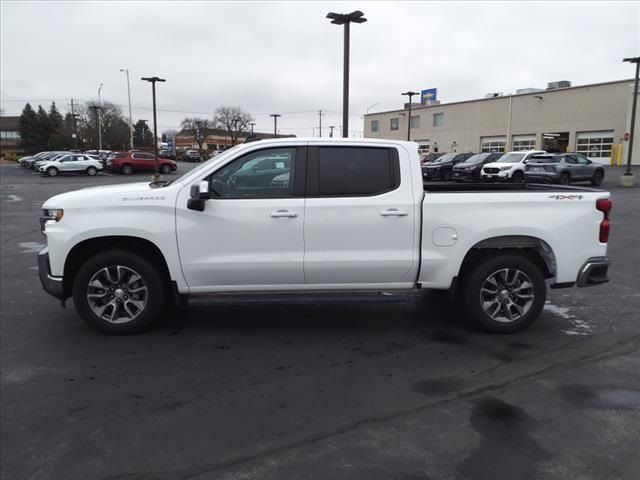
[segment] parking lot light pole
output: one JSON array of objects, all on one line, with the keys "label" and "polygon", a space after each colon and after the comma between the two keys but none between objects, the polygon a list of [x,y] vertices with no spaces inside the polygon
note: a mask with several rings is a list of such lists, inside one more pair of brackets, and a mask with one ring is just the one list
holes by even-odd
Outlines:
[{"label": "parking lot light pole", "polygon": [[344,43],[343,66],[343,120],[342,137],[347,139],[348,135],[349,99],[349,62],[350,40],[350,23],[363,23],[367,21],[362,12],[357,10],[347,14],[340,14],[331,12],[326,15],[326,18],[331,19],[331,24],[344,25]]},{"label": "parking lot light pole", "polygon": [[270,114],[271,118],[272,116],[274,120],[274,139],[277,135],[277,118],[281,116],[281,114]]},{"label": "parking lot light pole", "polygon": [[410,141],[411,120],[412,106],[412,97],[419,94],[416,92],[412,91],[408,91],[401,94],[401,95],[410,97],[409,98],[409,107],[408,118],[407,137],[407,141]]},{"label": "parking lot light pole", "polygon": [[129,115],[130,137],[130,147],[133,151],[134,147],[134,135],[132,117],[131,97],[130,90],[129,69],[120,69],[120,72],[125,72],[126,74],[127,81],[128,99]]},{"label": "parking lot light pole", "polygon": [[623,62],[635,63],[636,65],[635,77],[632,106],[629,136],[629,144],[627,164],[627,168],[625,174],[627,176],[631,176],[631,167],[634,138],[634,132],[636,115],[638,94],[640,70],[640,57],[635,57],[631,58],[627,58],[623,59]]},{"label": "parking lot light pole", "polygon": [[153,120],[154,138],[153,136],[154,146],[155,162],[154,169],[154,181],[158,181],[159,177],[158,162],[158,153],[157,130],[156,101],[155,86],[156,82],[166,82],[166,80],[155,76],[153,77],[142,77],[141,80],[149,82],[152,84],[153,113]]}]

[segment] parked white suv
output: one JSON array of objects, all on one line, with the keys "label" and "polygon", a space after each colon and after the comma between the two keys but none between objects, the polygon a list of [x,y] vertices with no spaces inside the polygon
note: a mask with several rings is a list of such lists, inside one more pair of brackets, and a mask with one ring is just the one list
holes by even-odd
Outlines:
[{"label": "parked white suv", "polygon": [[77,173],[82,172],[86,173],[90,176],[93,176],[103,169],[102,162],[94,156],[85,154],[69,154],[59,156],[50,161],[40,164],[38,169],[40,172],[49,176],[56,176],[61,173]]},{"label": "parked white suv", "polygon": [[424,186],[416,143],[389,140],[305,139],[260,140],[231,148],[173,181],[109,185],[59,194],[45,201],[40,222],[48,244],[38,255],[39,276],[45,290],[63,302],[71,296],[79,315],[92,327],[111,334],[133,333],[148,328],[167,307],[194,295],[245,294],[287,292],[436,289],[453,289],[470,314],[485,330],[507,333],[523,330],[537,318],[544,306],[547,288],[595,285],[607,281],[610,193],[594,189],[552,185],[461,185],[439,184]]},{"label": "parked white suv", "polygon": [[495,162],[484,165],[481,171],[481,179],[487,181],[510,181],[518,183],[524,181],[524,169],[525,161],[533,155],[547,153],[543,151],[533,150],[527,151],[516,151],[508,152],[503,155]]}]

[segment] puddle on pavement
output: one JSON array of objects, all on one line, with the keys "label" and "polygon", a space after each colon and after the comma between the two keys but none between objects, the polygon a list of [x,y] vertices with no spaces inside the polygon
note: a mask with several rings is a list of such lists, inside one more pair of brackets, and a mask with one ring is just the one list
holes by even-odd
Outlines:
[{"label": "puddle on pavement", "polygon": [[640,409],[640,390],[628,389],[616,387],[594,387],[582,385],[567,385],[560,388],[561,393],[567,401],[587,407],[607,409]]}]

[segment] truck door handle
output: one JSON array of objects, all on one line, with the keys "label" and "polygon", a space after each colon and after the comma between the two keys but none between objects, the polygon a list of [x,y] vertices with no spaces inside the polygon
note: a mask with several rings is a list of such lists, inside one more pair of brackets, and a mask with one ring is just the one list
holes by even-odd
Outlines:
[{"label": "truck door handle", "polygon": [[271,211],[270,216],[274,218],[293,218],[298,216],[299,215],[295,212],[290,211],[288,210],[283,209],[279,210]]},{"label": "truck door handle", "polygon": [[380,214],[382,216],[406,216],[409,214],[405,211],[400,210],[393,208],[382,211]]}]

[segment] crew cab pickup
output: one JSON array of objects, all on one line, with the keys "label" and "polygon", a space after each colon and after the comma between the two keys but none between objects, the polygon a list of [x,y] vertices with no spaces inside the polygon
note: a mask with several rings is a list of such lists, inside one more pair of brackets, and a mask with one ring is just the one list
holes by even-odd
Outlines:
[{"label": "crew cab pickup", "polygon": [[452,289],[478,324],[490,332],[510,333],[524,329],[540,315],[548,287],[591,286],[608,281],[607,243],[609,232],[610,193],[589,188],[518,184],[467,184],[423,186],[417,144],[403,141],[330,139],[275,139],[242,144],[224,152],[173,181],[99,186],[61,194],[46,200],[40,222],[48,244],[38,254],[39,275],[45,290],[63,302],[72,296],[77,312],[90,326],[111,334],[135,333],[149,327],[165,308],[197,295],[247,293],[369,290]]}]

